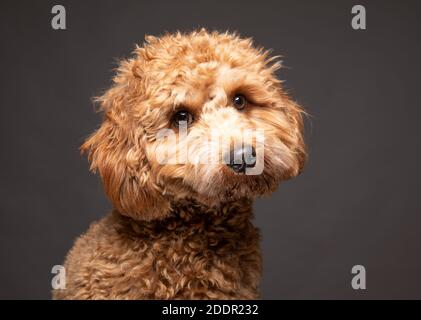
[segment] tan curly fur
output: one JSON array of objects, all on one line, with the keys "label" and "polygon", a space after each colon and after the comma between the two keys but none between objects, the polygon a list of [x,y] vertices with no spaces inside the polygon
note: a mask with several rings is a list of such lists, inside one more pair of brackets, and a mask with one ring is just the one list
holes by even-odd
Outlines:
[{"label": "tan curly fur", "polygon": [[[111,88],[99,100],[104,117],[101,127],[82,145],[81,150],[88,153],[92,171],[99,171],[106,192],[114,207],[113,212],[98,222],[92,224],[87,232],[78,239],[66,259],[66,289],[53,290],[54,299],[254,299],[259,297],[259,281],[261,273],[261,262],[258,231],[252,224],[252,199],[271,193],[281,181],[295,176],[301,171],[306,157],[302,132],[302,109],[287,96],[274,72],[281,66],[262,49],[254,47],[251,39],[241,39],[237,34],[202,31],[168,34],[159,38],[147,36],[144,45],[136,48],[132,58],[121,62]],[[180,145],[188,145],[190,154],[208,154],[210,146],[202,142],[215,131],[232,142],[240,139],[245,129],[259,129],[264,131],[264,171],[258,175],[237,174],[224,163],[193,163],[163,164],[157,160],[157,153],[163,146],[174,153],[180,152]],[[156,139],[159,129],[174,128],[173,119],[174,113],[181,109],[188,110],[194,117],[194,121],[189,127],[187,136],[176,145]],[[240,111],[233,107],[232,100],[235,94],[241,94],[247,98],[247,108]]]}]

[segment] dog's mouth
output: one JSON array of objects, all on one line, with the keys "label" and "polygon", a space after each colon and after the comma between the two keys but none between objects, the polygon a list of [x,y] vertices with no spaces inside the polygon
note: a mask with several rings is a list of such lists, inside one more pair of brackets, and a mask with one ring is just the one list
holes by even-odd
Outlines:
[{"label": "dog's mouth", "polygon": [[233,167],[225,165],[220,165],[210,170],[213,174],[206,173],[197,168],[192,170],[184,177],[178,180],[185,186],[201,198],[208,198],[222,201],[239,199],[240,198],[256,198],[271,193],[276,189],[280,179],[279,175],[275,173],[270,173],[265,171],[255,175],[247,173],[249,168],[243,165]]},{"label": "dog's mouth", "polygon": [[277,188],[278,182],[271,176],[266,174],[262,174],[258,176],[249,176],[241,174],[235,175],[231,174],[222,179],[217,179],[213,183],[211,179],[208,184],[203,183],[197,184],[181,178],[177,179],[172,179],[172,181],[167,183],[167,188],[168,194],[174,198],[180,198],[181,199],[187,197],[194,199],[201,203],[212,204],[222,203],[228,201],[235,201],[241,199],[252,199],[260,197],[273,192]]},{"label": "dog's mouth", "polygon": [[272,175],[266,172],[261,173],[256,175],[246,173],[242,171],[239,173],[234,170],[234,174],[231,172],[227,173],[224,178],[224,186],[222,190],[226,198],[244,197],[251,198],[258,197],[273,192],[276,188],[280,180],[276,178],[276,175]]}]

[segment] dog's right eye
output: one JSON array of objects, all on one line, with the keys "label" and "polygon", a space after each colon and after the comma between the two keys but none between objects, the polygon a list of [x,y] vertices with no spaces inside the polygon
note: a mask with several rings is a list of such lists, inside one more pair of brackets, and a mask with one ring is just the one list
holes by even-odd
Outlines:
[{"label": "dog's right eye", "polygon": [[248,103],[248,102],[244,95],[238,94],[236,94],[233,99],[233,104],[236,109],[241,110],[245,109]]},{"label": "dog's right eye", "polygon": [[193,122],[193,118],[192,114],[185,110],[181,110],[177,112],[176,112],[173,117],[173,123],[178,127],[179,127],[184,124],[189,125]]}]

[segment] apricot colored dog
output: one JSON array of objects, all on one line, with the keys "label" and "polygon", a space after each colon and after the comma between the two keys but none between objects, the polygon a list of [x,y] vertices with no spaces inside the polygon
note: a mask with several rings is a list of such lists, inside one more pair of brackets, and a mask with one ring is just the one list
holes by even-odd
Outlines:
[{"label": "apricot colored dog", "polygon": [[[98,98],[104,117],[100,128],[86,140],[80,149],[88,154],[92,170],[99,172],[106,192],[113,205],[112,213],[92,224],[87,232],[78,239],[66,258],[66,289],[54,290],[53,297],[57,299],[254,299],[259,297],[259,282],[261,274],[261,261],[258,230],[251,224],[253,198],[272,193],[281,181],[294,177],[301,171],[306,157],[302,131],[302,109],[287,96],[275,74],[280,64],[263,49],[254,47],[250,39],[242,39],[235,34],[211,32],[202,29],[188,34],[168,34],[159,38],[148,36],[142,46],[135,49],[132,58],[121,62],[112,86],[102,97]],[[245,139],[245,132],[251,132],[249,140]]]}]

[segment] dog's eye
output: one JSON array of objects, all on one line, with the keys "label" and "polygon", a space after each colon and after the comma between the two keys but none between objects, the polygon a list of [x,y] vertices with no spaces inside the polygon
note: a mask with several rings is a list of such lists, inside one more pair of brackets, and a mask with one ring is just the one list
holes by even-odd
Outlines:
[{"label": "dog's eye", "polygon": [[173,121],[173,123],[177,126],[181,126],[184,122],[186,125],[190,125],[193,121],[193,117],[192,114],[185,110],[180,110],[174,114]]},{"label": "dog's eye", "polygon": [[239,110],[243,110],[247,105],[248,102],[244,95],[238,94],[234,96],[233,100],[233,104],[235,108]]}]

